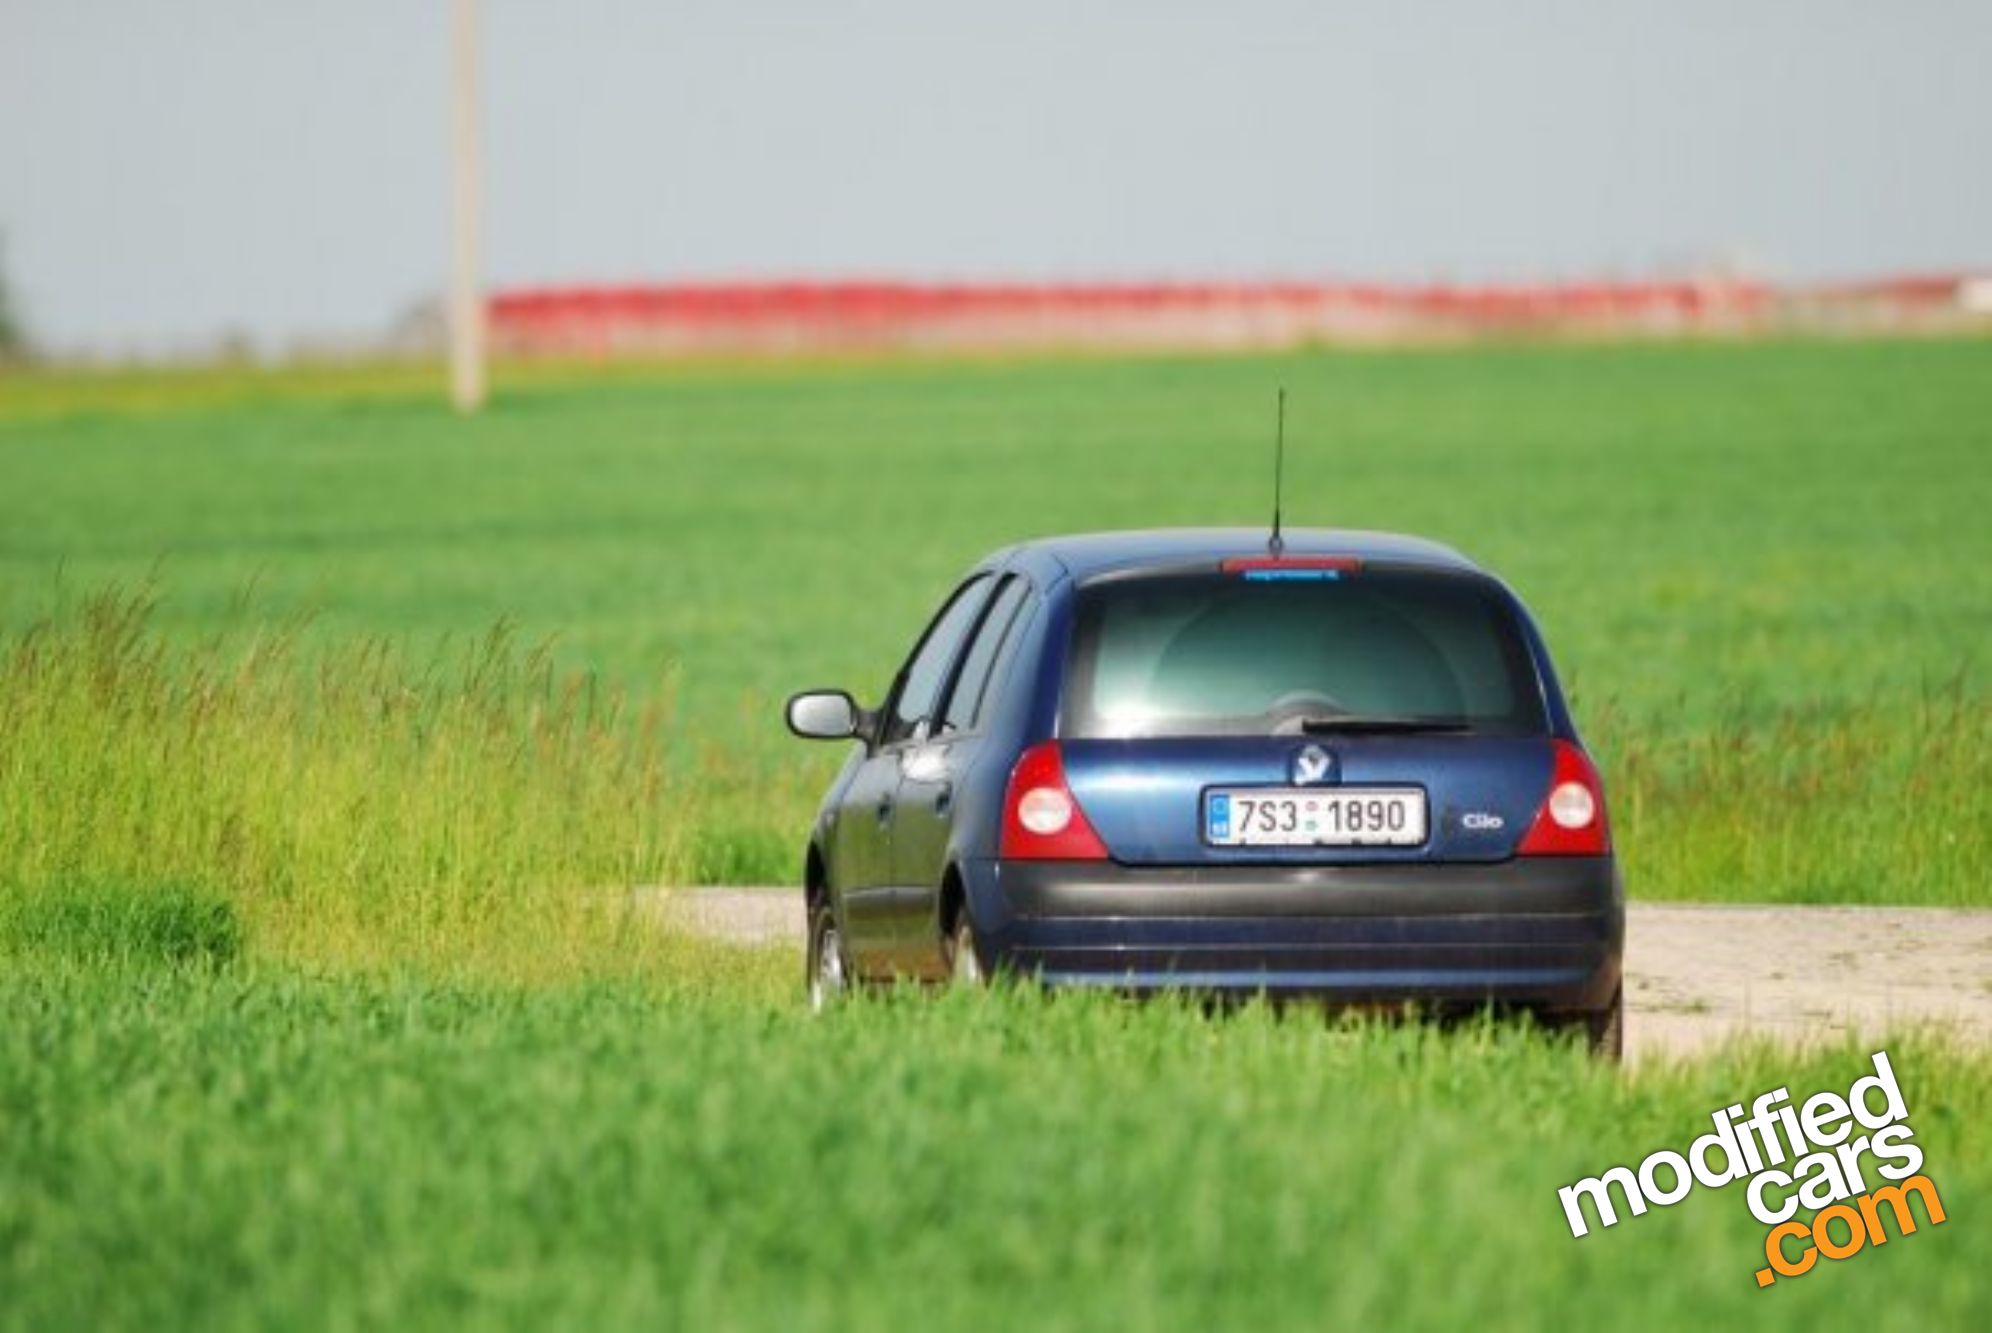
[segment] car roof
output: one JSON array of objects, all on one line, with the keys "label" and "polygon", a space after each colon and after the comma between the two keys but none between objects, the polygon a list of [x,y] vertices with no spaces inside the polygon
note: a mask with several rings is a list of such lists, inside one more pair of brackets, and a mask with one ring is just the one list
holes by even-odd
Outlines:
[{"label": "car roof", "polygon": [[[1100,532],[1054,536],[1026,541],[992,555],[984,564],[1038,565],[1051,564],[1076,580],[1142,567],[1268,555],[1268,528],[1179,528]],[[1423,538],[1387,532],[1343,529],[1287,528],[1282,532],[1285,556],[1350,556],[1369,561],[1478,572],[1479,567],[1453,548]]]}]

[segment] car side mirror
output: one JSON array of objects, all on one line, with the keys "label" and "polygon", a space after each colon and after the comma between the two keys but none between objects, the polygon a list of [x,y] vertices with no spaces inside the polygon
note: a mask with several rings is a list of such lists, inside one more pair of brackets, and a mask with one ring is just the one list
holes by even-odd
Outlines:
[{"label": "car side mirror", "polygon": [[852,738],[858,734],[864,715],[849,693],[839,690],[799,692],[788,700],[785,714],[788,727],[797,736],[808,739],[835,740]]}]

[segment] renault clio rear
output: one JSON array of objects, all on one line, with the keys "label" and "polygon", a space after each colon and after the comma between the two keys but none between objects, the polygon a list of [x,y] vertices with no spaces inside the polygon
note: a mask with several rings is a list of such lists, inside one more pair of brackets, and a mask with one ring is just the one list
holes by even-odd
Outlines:
[{"label": "renault clio rear", "polygon": [[1270,549],[1262,532],[1194,530],[1069,536],[1011,547],[980,562],[942,605],[874,711],[833,690],[792,698],[787,719],[797,734],[859,741],[828,793],[808,843],[809,986],[819,1004],[849,982],[907,975],[975,980],[998,968],[1054,984],[1316,997],[1349,1003],[1519,1007],[1580,1026],[1608,1053],[1620,1044],[1623,898],[1599,776],[1573,725],[1540,633],[1519,600],[1497,579],[1443,545],[1386,534],[1301,529]]}]

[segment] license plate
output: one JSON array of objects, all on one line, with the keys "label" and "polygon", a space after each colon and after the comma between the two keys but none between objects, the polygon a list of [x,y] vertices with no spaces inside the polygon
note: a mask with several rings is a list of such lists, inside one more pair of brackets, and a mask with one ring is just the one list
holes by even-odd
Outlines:
[{"label": "license plate", "polygon": [[1249,788],[1212,790],[1205,794],[1204,836],[1207,844],[1221,846],[1420,846],[1427,839],[1427,808],[1425,792],[1414,788],[1352,788],[1314,789]]}]

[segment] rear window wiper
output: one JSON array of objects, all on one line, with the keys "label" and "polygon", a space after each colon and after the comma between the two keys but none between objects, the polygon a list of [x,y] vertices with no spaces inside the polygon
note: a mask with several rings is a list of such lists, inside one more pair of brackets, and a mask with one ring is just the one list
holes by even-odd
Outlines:
[{"label": "rear window wiper", "polygon": [[1301,718],[1301,730],[1308,734],[1459,733],[1473,730],[1473,724],[1465,718],[1334,715]]}]

